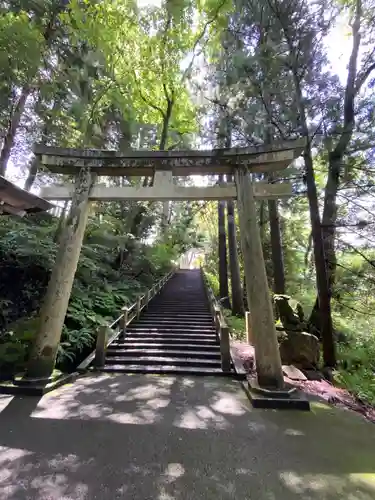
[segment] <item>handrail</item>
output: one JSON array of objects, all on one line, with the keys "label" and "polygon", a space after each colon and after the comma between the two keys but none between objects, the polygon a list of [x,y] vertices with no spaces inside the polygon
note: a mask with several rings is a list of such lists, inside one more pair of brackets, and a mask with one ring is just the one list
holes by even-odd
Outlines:
[{"label": "handrail", "polygon": [[215,321],[216,333],[220,343],[221,360],[221,364],[223,372],[231,372],[230,342],[229,335],[229,329],[221,306],[217,300],[209,284],[206,275],[201,267],[201,271],[208,300],[211,312]]},{"label": "handrail", "polygon": [[[104,366],[106,348],[118,337],[122,337],[125,335],[127,326],[136,318],[139,318],[141,311],[148,306],[149,302],[155,297],[167,282],[174,274],[176,270],[175,267],[142,295],[138,295],[136,302],[129,306],[123,306],[121,310],[121,315],[109,325],[101,325],[98,329],[97,339],[95,351],[88,356],[77,368],[78,371],[84,371],[90,364],[93,360],[96,367]],[[118,327],[114,332],[113,329],[117,327]]]}]

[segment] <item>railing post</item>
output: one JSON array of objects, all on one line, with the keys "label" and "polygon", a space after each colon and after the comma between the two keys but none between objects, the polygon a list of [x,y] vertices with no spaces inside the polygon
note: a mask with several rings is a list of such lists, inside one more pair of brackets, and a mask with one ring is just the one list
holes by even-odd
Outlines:
[{"label": "railing post", "polygon": [[139,296],[137,297],[136,306],[136,315],[137,321],[140,317],[141,309],[141,296]]},{"label": "railing post", "polygon": [[226,373],[231,371],[230,350],[229,330],[228,326],[221,326],[220,331],[220,343],[221,359],[221,363],[222,371]]},{"label": "railing post", "polygon": [[249,344],[253,344],[253,339],[251,323],[251,316],[249,311],[246,311],[245,314],[246,335],[248,345]]},{"label": "railing post", "polygon": [[95,368],[100,368],[104,367],[105,363],[106,346],[107,334],[107,326],[100,326],[98,330],[97,337],[95,356],[93,365],[94,364]]},{"label": "railing post", "polygon": [[121,318],[120,323],[121,337],[124,337],[126,332],[126,328],[128,320],[128,307],[126,306],[125,305],[122,309],[123,314]]},{"label": "railing post", "polygon": [[214,316],[214,318],[217,334],[219,334],[220,326],[220,309],[217,307],[213,307],[211,304],[211,310]]},{"label": "railing post", "polygon": [[145,305],[147,309],[148,307],[148,305],[150,301],[150,290],[147,290],[145,294]]}]

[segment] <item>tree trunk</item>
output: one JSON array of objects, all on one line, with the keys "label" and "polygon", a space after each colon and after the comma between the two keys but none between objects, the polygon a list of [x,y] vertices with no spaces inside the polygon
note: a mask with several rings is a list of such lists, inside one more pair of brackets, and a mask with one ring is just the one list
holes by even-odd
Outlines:
[{"label": "tree trunk", "polygon": [[[218,227],[219,267],[219,289],[220,297],[222,305],[226,308],[230,308],[229,290],[228,283],[227,253],[226,242],[225,217],[225,201],[218,201]],[[223,178],[222,174],[219,178],[219,182],[222,183],[223,182]]]},{"label": "tree trunk", "polygon": [[[340,174],[344,156],[352,137],[355,125],[355,98],[364,82],[364,78],[358,79],[357,69],[361,38],[362,0],[357,0],[355,16],[352,26],[352,38],[353,40],[351,54],[349,59],[348,70],[344,99],[344,113],[340,136],[334,150],[329,153],[328,175],[325,190],[322,224],[322,234],[325,257],[325,263],[327,271],[328,292],[330,297],[332,296],[332,290],[334,285],[337,262],[335,248],[337,212],[337,196],[340,180]],[[322,327],[321,322],[322,313],[321,308],[321,301],[317,298],[309,320],[310,323],[317,327]]]},{"label": "tree trunk", "polygon": [[329,164],[328,175],[325,190],[324,205],[322,223],[322,231],[329,282],[331,292],[335,280],[336,262],[335,243],[336,231],[335,227],[337,219],[337,196],[344,155],[351,140],[355,126],[355,98],[364,82],[363,78],[358,85],[357,78],[358,55],[360,48],[361,38],[362,0],[356,0],[356,12],[354,21],[352,25],[352,32],[353,44],[348,66],[348,72],[345,90],[344,101],[344,112],[342,130],[338,141],[333,151],[329,152]]},{"label": "tree trunk", "polygon": [[335,280],[336,264],[335,239],[336,237],[337,206],[337,196],[339,185],[339,178],[341,163],[340,159],[338,160],[330,160],[327,180],[325,188],[324,204],[322,222],[322,231],[323,241],[330,292],[332,296],[332,288]]},{"label": "tree trunk", "polygon": [[75,274],[79,258],[89,211],[89,195],[95,179],[89,168],[82,168],[76,180],[70,213],[67,219],[60,239],[60,243],[44,301],[40,314],[40,321],[39,330],[32,347],[27,369],[27,377],[34,378],[46,378],[50,376],[53,370],[70,296]]},{"label": "tree trunk", "polygon": [[[32,77],[29,82],[23,86],[22,91],[11,117],[8,129],[5,135],[3,145],[0,154],[0,175],[4,176],[14,143],[18,127],[20,123],[27,99],[31,92],[32,88],[32,83],[35,77]],[[51,16],[44,30],[43,36],[47,47],[51,44],[55,31],[55,22],[59,14],[67,8],[67,2],[59,2],[51,12]]]},{"label": "tree trunk", "polygon": [[27,177],[25,181],[24,188],[26,191],[30,191],[35,181],[37,173],[38,173],[38,165],[39,167],[38,158],[34,157],[30,166],[29,172]]},{"label": "tree trunk", "polygon": [[30,85],[26,84],[22,89],[21,94],[16,104],[9,123],[8,129],[5,135],[1,152],[0,153],[0,175],[4,176],[6,172],[7,166],[15,140],[16,135],[17,131],[25,106],[28,96],[30,95],[31,89]]},{"label": "tree trunk", "polygon": [[[277,200],[268,199],[268,210],[270,230],[271,253],[273,286],[274,293],[281,294],[285,294],[285,281],[284,264],[281,233]],[[266,83],[266,76],[269,71],[271,62],[268,58],[262,57],[260,61],[261,66],[264,77],[264,83],[262,86],[263,104],[265,109],[264,132],[264,140],[265,144],[270,145],[273,143],[275,130],[270,115],[273,107],[272,98],[269,87]],[[259,42],[259,48],[262,52],[269,42],[270,33],[268,28],[261,30]],[[270,182],[274,179],[271,173],[267,178]]]},{"label": "tree trunk", "polygon": [[268,199],[268,206],[270,226],[271,250],[273,269],[273,277],[274,293],[279,294],[285,294],[286,292],[283,254],[281,234],[277,200]]},{"label": "tree trunk", "polygon": [[251,323],[254,340],[257,376],[259,385],[264,387],[275,388],[284,388],[284,382],[271,298],[270,296],[257,218],[253,190],[253,186],[250,176],[244,168],[239,168],[236,173],[236,178],[240,224],[240,231],[247,289],[248,301],[251,313]]},{"label": "tree trunk", "polygon": [[259,223],[260,237],[261,239],[264,256],[265,259],[266,255],[265,247],[266,239],[266,226],[265,201],[261,199],[259,209]]},{"label": "tree trunk", "polygon": [[[173,107],[174,103],[174,99],[167,98],[167,109],[163,120],[163,124],[160,142],[159,145],[159,150],[165,150],[167,142],[169,125],[172,114]],[[168,218],[170,206],[170,202],[165,200],[162,204],[161,225],[161,231],[163,235],[168,227]],[[168,176],[172,177],[172,173],[167,172]]]},{"label": "tree trunk", "polygon": [[[331,299],[334,285],[337,263],[335,247],[336,233],[335,225],[337,218],[337,197],[339,182],[340,162],[334,163],[330,160],[325,190],[322,223],[322,238],[328,286],[328,292]],[[322,329],[321,314],[319,303],[319,297],[317,297],[308,322],[320,333]]]},{"label": "tree trunk", "polygon": [[[227,200],[227,217],[228,239],[229,267],[230,267],[231,285],[232,314],[242,316],[244,315],[244,306],[239,263],[238,255],[236,231],[235,218],[235,208],[233,200]],[[228,177],[228,181],[232,182],[232,176]]]},{"label": "tree trunk", "polygon": [[311,225],[312,229],[312,236],[314,244],[314,253],[319,306],[319,314],[321,333],[323,344],[323,357],[325,366],[335,367],[336,363],[336,355],[335,344],[333,334],[333,328],[331,310],[331,304],[328,280],[321,227],[317,191],[315,182],[311,148],[310,143],[305,147],[304,156],[306,172],[307,191],[309,204]]},{"label": "tree trunk", "polygon": [[323,344],[323,358],[325,366],[332,367],[336,366],[336,352],[333,331],[331,308],[331,298],[329,288],[328,274],[326,266],[319,208],[317,190],[315,180],[310,137],[307,123],[306,112],[299,78],[295,70],[293,75],[299,112],[299,120],[303,135],[306,138],[307,142],[303,155],[305,167],[307,190],[312,231],[312,237],[314,245],[314,258],[315,262],[319,309],[319,321],[321,326],[320,330]]},{"label": "tree trunk", "polygon": [[170,119],[171,119],[174,102],[174,100],[168,98],[167,101],[167,108],[166,112],[164,116],[162,130],[159,146],[159,150],[165,150],[168,137],[168,132]]}]

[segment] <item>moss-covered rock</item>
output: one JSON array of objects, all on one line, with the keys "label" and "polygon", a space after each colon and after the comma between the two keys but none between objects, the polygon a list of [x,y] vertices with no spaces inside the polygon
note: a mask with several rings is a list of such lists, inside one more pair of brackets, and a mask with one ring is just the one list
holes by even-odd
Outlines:
[{"label": "moss-covered rock", "polygon": [[286,331],[284,336],[279,335],[279,342],[280,354],[283,364],[293,364],[306,369],[310,369],[318,366],[320,354],[320,347],[318,338],[310,333],[293,331]]},{"label": "moss-covered rock", "polygon": [[287,295],[275,294],[274,299],[276,314],[277,319],[281,322],[285,330],[286,329],[301,331],[306,328],[303,309],[300,303]]}]

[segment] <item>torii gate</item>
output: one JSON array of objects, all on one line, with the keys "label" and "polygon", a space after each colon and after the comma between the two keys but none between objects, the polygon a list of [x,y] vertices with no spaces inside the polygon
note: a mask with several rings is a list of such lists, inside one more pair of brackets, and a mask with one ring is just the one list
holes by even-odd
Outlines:
[{"label": "torii gate", "polygon": [[[33,347],[27,371],[27,377],[47,378],[53,369],[87,222],[90,200],[112,201],[117,200],[220,200],[237,199],[242,250],[256,356],[257,382],[263,387],[281,389],[284,385],[271,299],[268,286],[259,229],[257,224],[255,198],[278,198],[292,195],[289,183],[269,184],[262,182],[253,183],[249,173],[264,173],[284,169],[301,154],[305,145],[304,140],[275,143],[269,146],[193,151],[129,151],[125,153],[104,150],[55,148],[37,145],[34,150],[42,165],[46,166],[51,172],[75,175],[75,184],[50,186],[42,189],[43,198],[51,200],[71,199],[71,206],[61,238],[59,248],[42,309],[40,328]],[[187,187],[175,185],[173,176],[187,176],[199,174],[233,174],[236,182],[212,187]],[[95,183],[97,176],[154,176],[153,187],[108,187]]]}]

